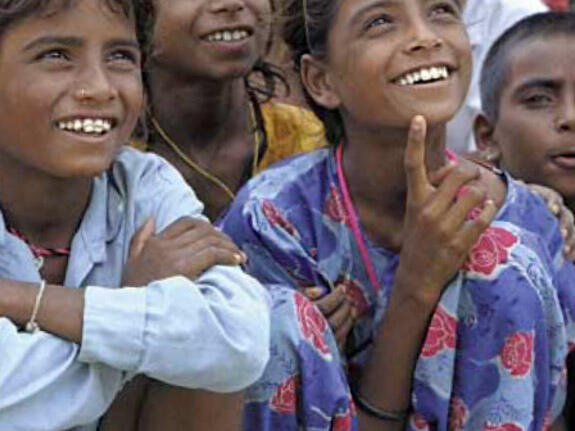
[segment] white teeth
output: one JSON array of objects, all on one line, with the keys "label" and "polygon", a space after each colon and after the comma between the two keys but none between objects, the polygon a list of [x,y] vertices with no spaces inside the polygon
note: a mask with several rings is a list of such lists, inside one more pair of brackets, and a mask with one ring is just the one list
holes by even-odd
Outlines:
[{"label": "white teeth", "polygon": [[67,121],[60,121],[55,124],[58,129],[65,130],[75,132],[79,132],[87,134],[101,135],[111,130],[112,128],[112,124],[111,120],[100,118],[86,118],[82,119],[78,119]]},{"label": "white teeth", "polygon": [[214,42],[223,41],[227,42],[236,41],[240,41],[247,38],[250,34],[245,30],[224,30],[222,31],[217,31],[206,36],[205,38],[207,41]]},{"label": "white teeth", "polygon": [[403,86],[409,85],[413,85],[422,82],[426,82],[434,80],[444,80],[449,78],[450,72],[446,66],[440,66],[438,67],[423,68],[417,71],[405,74],[405,75],[399,78],[398,83]]}]

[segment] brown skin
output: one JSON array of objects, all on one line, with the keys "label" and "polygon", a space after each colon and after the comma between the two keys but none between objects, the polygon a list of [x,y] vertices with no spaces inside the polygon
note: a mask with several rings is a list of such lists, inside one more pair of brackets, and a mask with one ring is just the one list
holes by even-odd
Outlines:
[{"label": "brown skin", "polygon": [[[14,24],[3,36],[0,51],[0,94],[3,100],[0,129],[0,193],[7,222],[25,234],[33,244],[51,247],[69,246],[89,199],[92,176],[108,168],[118,148],[130,135],[142,106],[142,90],[139,65],[139,52],[133,23],[122,15],[110,12],[94,0],[83,0],[76,6],[47,17],[30,16]],[[82,334],[83,290],[55,288],[64,281],[67,258],[47,259],[42,274],[48,282],[38,321],[45,330],[68,340],[80,343]],[[37,285],[2,279],[0,283],[0,314],[21,325],[29,319],[38,289]],[[59,130],[55,122],[80,116],[113,118],[117,125],[111,132],[97,138],[83,136]]]},{"label": "brown skin", "polygon": [[[154,28],[154,49],[149,67],[152,112],[161,127],[176,144],[202,166],[222,180],[233,190],[240,189],[244,165],[253,157],[253,138],[244,79],[264,50],[269,33],[270,19],[269,0],[158,0],[156,4],[156,20]],[[105,431],[124,430],[126,421],[138,429],[167,431],[193,428],[194,430],[239,429],[241,421],[242,394],[212,394],[169,387],[157,381],[127,388],[108,414]],[[205,205],[205,213],[214,220],[229,203],[229,197],[217,186],[200,175],[181,160],[160,138],[153,145],[152,150],[163,156],[175,165]],[[234,44],[208,42],[204,37],[218,29],[238,28],[249,29],[250,37],[243,42]],[[146,417],[139,429],[137,416]]]},{"label": "brown skin", "polygon": [[[509,171],[513,176],[527,182],[546,186],[559,192],[568,208],[575,212],[575,169],[569,165],[571,157],[575,152],[575,58],[572,47],[575,40],[573,36],[562,35],[529,40],[515,47],[508,59],[508,71],[499,105],[499,118],[494,122],[484,115],[478,117],[474,125],[476,142],[481,150],[495,163]],[[575,371],[575,358],[571,354],[568,359],[569,374],[568,401],[565,408],[565,416],[573,423],[572,413],[575,402],[573,395],[575,383],[572,375]],[[561,210],[562,201],[555,203],[553,212],[559,216],[564,236],[573,233],[573,214]],[[566,425],[560,420],[553,429],[566,429]],[[549,191],[535,189],[547,199]],[[566,252],[573,259],[571,246]],[[560,155],[569,156],[562,160]]]},{"label": "brown skin", "polygon": [[[254,139],[244,78],[252,69],[256,61],[264,52],[269,35],[271,18],[269,0],[158,0],[156,4],[157,14],[154,32],[155,49],[149,66],[152,110],[160,125],[176,144],[202,166],[222,180],[231,190],[236,191],[242,184],[242,171],[253,157]],[[158,139],[153,145],[152,150],[164,156],[177,167],[205,205],[205,212],[213,221],[229,203],[230,199],[219,187],[199,174],[182,161],[162,140]],[[207,42],[204,37],[218,29],[245,28],[251,35],[241,43]]]},{"label": "brown skin", "polygon": [[516,47],[508,58],[509,68],[500,101],[500,115],[495,124],[484,116],[479,117],[475,124],[475,134],[479,147],[489,152],[510,173],[526,182],[544,185],[556,190],[562,195],[570,210],[575,210],[575,138],[575,56],[573,48],[574,37],[557,36],[528,41]]},{"label": "brown skin", "polygon": [[[456,274],[470,249],[491,220],[504,198],[505,187],[491,172],[461,163],[460,167],[447,166],[444,153],[446,123],[455,113],[464,99],[469,81],[470,61],[469,43],[460,16],[461,4],[451,1],[441,3],[416,0],[385,4],[376,1],[342,0],[329,33],[327,57],[322,59],[305,56],[302,61],[302,78],[308,92],[316,102],[326,107],[339,110],[343,117],[347,138],[343,163],[351,194],[362,224],[372,242],[401,253],[389,307],[375,337],[375,347],[359,381],[361,395],[384,410],[403,411],[408,407],[414,366],[431,315],[447,282]],[[445,63],[453,70],[448,81],[416,87],[400,87],[396,79],[412,69]],[[403,429],[404,425],[377,420],[360,412],[361,431]],[[469,210],[483,203],[485,207],[479,219],[466,221]],[[471,192],[455,201],[457,192],[465,184]],[[427,124],[418,114],[427,118]]]},{"label": "brown skin", "polygon": [[[129,138],[142,107],[142,88],[139,63],[139,53],[134,23],[122,15],[108,10],[97,0],[82,0],[70,8],[49,16],[26,18],[12,25],[3,36],[0,48],[0,91],[2,114],[0,121],[0,186],[1,204],[9,224],[22,232],[35,244],[50,247],[69,246],[88,202],[92,178],[109,167],[117,151]],[[152,222],[147,223],[135,237],[124,280],[125,284],[136,286],[166,275],[184,274],[192,278],[215,263],[236,264],[244,260],[241,252],[219,232],[206,223],[184,219],[175,223],[162,233],[153,236]],[[84,290],[63,288],[67,258],[48,258],[41,274],[48,281],[37,319],[44,331],[78,344],[82,342]],[[0,280],[0,314],[18,325],[24,325],[30,317],[38,292],[38,285],[9,280]],[[79,117],[114,118],[115,126],[111,132],[97,138],[62,131],[56,127],[56,121],[73,119]],[[189,391],[200,409],[215,398],[199,391]],[[161,253],[167,246],[174,259],[167,261]]]}]

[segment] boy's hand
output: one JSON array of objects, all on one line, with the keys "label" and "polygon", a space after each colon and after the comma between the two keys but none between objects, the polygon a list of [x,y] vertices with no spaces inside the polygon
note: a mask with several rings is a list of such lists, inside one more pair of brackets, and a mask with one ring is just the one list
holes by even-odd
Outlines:
[{"label": "boy's hand", "polygon": [[123,286],[143,286],[153,281],[177,275],[182,275],[194,280],[203,272],[215,265],[237,265],[246,262],[246,257],[230,239],[227,235],[217,230],[208,222],[191,218],[181,218],[173,223],[159,234],[155,235],[153,221],[149,220],[137,231],[131,241],[129,256],[124,268]]},{"label": "boy's hand", "polygon": [[565,257],[571,261],[575,261],[575,233],[574,218],[573,214],[565,204],[561,195],[553,189],[541,185],[533,184],[526,184],[532,191],[540,196],[546,203],[548,208],[559,220],[561,234],[565,243],[564,252]]}]

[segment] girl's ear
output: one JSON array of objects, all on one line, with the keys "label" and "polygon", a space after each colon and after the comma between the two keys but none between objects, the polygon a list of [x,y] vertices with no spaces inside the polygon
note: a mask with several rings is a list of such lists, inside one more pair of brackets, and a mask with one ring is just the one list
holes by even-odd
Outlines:
[{"label": "girl's ear", "polygon": [[474,122],[474,133],[476,144],[482,157],[488,161],[498,165],[501,158],[501,149],[495,137],[495,125],[481,112],[476,118]]},{"label": "girl's ear", "polygon": [[301,59],[301,78],[304,86],[308,93],[317,104],[328,109],[337,109],[340,105],[340,100],[335,91],[325,66],[323,62],[306,53]]}]

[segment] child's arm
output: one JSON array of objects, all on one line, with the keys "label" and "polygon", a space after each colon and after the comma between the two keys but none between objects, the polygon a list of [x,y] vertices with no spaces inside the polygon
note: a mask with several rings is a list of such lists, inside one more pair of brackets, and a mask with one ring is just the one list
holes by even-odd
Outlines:
[{"label": "child's arm", "polygon": [[[19,333],[15,324],[22,325],[28,321],[38,292],[38,284],[0,281],[0,315],[8,318],[0,318],[0,416],[10,423],[20,424],[28,417],[44,417],[47,411],[54,412],[46,429],[66,429],[91,422],[103,414],[115,397],[127,374],[145,374],[169,384],[225,392],[238,391],[258,378],[267,362],[269,346],[269,312],[267,296],[260,284],[236,267],[215,265],[195,279],[179,276],[153,281],[142,287],[112,288],[89,286],[84,290],[47,286],[37,319],[43,331],[32,335]],[[201,218],[201,205],[180,176],[163,162],[154,165],[130,184],[132,193],[143,193],[135,202],[128,202],[125,207],[134,211],[133,218],[128,211],[125,223],[142,224],[147,217],[153,217],[159,229],[163,230],[182,217]],[[21,429],[44,429],[24,424]],[[134,231],[127,228],[128,243]],[[129,175],[133,176],[136,169],[130,165]],[[81,344],[64,341],[63,337]]]},{"label": "child's arm", "polygon": [[[362,400],[382,411],[394,414],[398,417],[406,417],[409,406],[413,372],[430,319],[444,289],[463,264],[470,250],[496,213],[495,203],[486,199],[487,194],[472,186],[468,186],[465,194],[456,198],[461,187],[474,177],[473,172],[448,170],[437,189],[430,184],[425,167],[425,121],[415,118],[409,133],[405,159],[408,188],[406,220],[400,258],[389,305],[375,337],[374,348],[361,377],[361,384],[356,393],[358,404],[361,408]],[[404,428],[404,423],[378,418],[364,409],[359,416],[362,431],[390,429],[399,430]],[[469,211],[484,203],[485,207],[477,218],[469,221],[468,217]]]}]

